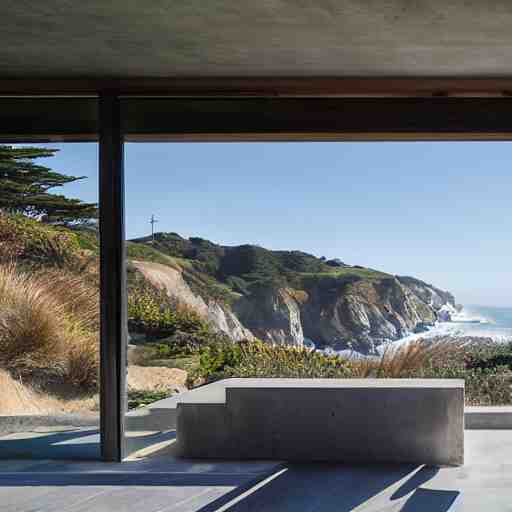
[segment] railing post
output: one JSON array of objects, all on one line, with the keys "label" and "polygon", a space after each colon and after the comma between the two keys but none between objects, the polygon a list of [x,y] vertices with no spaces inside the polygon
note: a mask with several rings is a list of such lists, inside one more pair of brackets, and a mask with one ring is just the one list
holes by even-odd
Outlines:
[{"label": "railing post", "polygon": [[109,93],[100,94],[99,103],[99,166],[100,288],[101,317],[100,352],[101,361],[100,368],[101,450],[103,461],[121,461],[124,457],[124,416],[126,369],[127,325],[125,237],[124,182],[123,135],[121,129],[120,100],[117,94]]}]

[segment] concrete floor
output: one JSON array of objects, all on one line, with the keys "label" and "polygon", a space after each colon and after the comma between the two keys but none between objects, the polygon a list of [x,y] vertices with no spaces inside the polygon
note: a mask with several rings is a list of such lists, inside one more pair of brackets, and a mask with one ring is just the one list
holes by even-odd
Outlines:
[{"label": "concrete floor", "polygon": [[402,511],[409,512],[483,511],[494,512],[512,511],[512,431],[500,430],[466,431],[466,465],[458,468],[435,468],[407,465],[358,466],[315,464],[284,464],[265,462],[235,462],[189,461],[175,458],[172,438],[163,442],[161,449],[149,456],[142,453],[121,465],[97,462],[31,461],[0,461],[0,508],[1,512],[38,511],[44,512],[55,511],[70,512],[87,511],[146,512],[185,511],[189,512],[242,511],[346,512],[351,511],[380,512]]},{"label": "concrete floor", "polygon": [[[50,427],[33,429],[29,431],[11,433],[0,435],[0,464],[2,459],[23,459],[60,461],[64,460],[83,461],[97,461],[101,458],[99,429],[95,427],[71,427]],[[133,453],[140,450],[174,440],[176,436],[175,430],[163,432],[145,431],[132,431],[126,432],[126,453]]]}]

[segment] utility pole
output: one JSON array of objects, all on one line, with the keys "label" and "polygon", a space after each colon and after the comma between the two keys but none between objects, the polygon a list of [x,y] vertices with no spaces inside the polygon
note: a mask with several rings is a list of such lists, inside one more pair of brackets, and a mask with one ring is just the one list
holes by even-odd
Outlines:
[{"label": "utility pole", "polygon": [[152,244],[154,244],[154,225],[158,222],[155,218],[154,214],[152,214],[150,221],[151,226],[151,230]]}]

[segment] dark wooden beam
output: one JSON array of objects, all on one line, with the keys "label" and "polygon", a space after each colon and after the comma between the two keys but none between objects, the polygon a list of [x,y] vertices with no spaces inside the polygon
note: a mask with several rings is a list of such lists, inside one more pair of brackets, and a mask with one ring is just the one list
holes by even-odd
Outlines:
[{"label": "dark wooden beam", "polygon": [[398,77],[378,78],[356,77],[339,78],[335,77],[186,77],[152,78],[142,77],[121,79],[103,78],[77,79],[24,79],[8,78],[0,79],[0,95],[22,96],[27,95],[69,95],[96,96],[103,90],[117,90],[122,95],[163,96],[188,97],[192,96],[213,97],[264,97],[281,96],[318,97],[427,97],[460,96],[482,97],[493,96],[510,96],[512,91],[512,78],[488,77],[489,78],[425,77],[402,78]]},{"label": "dark wooden beam", "polygon": [[426,139],[507,139],[511,137],[512,99],[504,98],[439,98],[435,100],[422,98],[241,98],[228,99],[131,98],[122,100],[124,131],[128,140],[358,140],[377,139],[381,140]]},{"label": "dark wooden beam", "polygon": [[[177,141],[308,140],[490,140],[511,138],[512,98],[454,98],[450,97],[428,98],[290,98],[284,97],[252,98],[179,98],[159,97],[143,98],[131,97],[121,99],[123,129],[128,141]],[[97,99],[93,98],[0,98],[0,142],[98,140],[98,120]]]},{"label": "dark wooden beam", "polygon": [[101,438],[102,458],[107,461],[121,461],[124,457],[124,422],[126,387],[127,315],[126,296],[125,220],[124,203],[124,172],[123,141],[120,119],[120,103],[118,97],[112,94],[100,95],[99,107],[100,131],[99,135],[100,261],[101,326],[100,344],[101,362],[100,396],[101,408]]},{"label": "dark wooden beam", "polygon": [[5,98],[0,98],[0,142],[63,141],[96,141],[98,130],[98,116],[97,99],[91,98]]}]

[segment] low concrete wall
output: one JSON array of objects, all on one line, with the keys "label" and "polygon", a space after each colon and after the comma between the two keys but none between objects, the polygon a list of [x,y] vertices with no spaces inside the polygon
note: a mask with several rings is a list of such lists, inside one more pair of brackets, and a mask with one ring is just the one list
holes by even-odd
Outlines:
[{"label": "low concrete wall", "polygon": [[[180,401],[186,401],[189,393],[195,393],[212,385],[201,387],[188,392],[182,393],[166,399],[160,400],[144,407],[130,411],[126,416],[126,430],[131,431],[164,431],[176,429],[177,406]],[[493,430],[512,429],[512,406],[484,406],[478,407],[470,406],[464,408],[465,430]],[[0,417],[0,432],[7,424],[11,429],[13,424],[18,422],[18,417]],[[22,417],[25,421],[18,425],[24,431],[32,421],[33,416],[27,417]],[[36,416],[36,423],[46,424],[47,420],[40,421]]]},{"label": "low concrete wall", "polygon": [[464,382],[459,380],[358,379],[229,379],[201,388],[202,394],[190,393],[177,404],[177,439],[179,452],[186,457],[240,459],[270,459],[304,461],[382,462],[407,462],[440,465],[458,465],[463,463],[464,443]]},{"label": "low concrete wall", "polygon": [[63,427],[75,428],[84,427],[99,427],[100,423],[99,415],[60,414],[62,415],[18,415],[8,416],[4,415],[0,416],[0,433],[29,432],[41,429]]},{"label": "low concrete wall", "polygon": [[512,407],[508,406],[483,406],[479,407],[465,407],[465,429],[470,430],[499,430],[512,429]]}]

